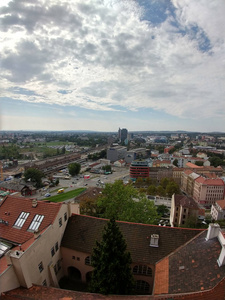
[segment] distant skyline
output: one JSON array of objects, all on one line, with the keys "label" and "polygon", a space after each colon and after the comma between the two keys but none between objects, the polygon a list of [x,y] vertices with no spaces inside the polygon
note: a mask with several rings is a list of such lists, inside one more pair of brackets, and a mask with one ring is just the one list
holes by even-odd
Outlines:
[{"label": "distant skyline", "polygon": [[130,131],[173,131],[180,130],[198,132],[225,132],[225,0],[212,1],[204,0],[151,0],[147,1],[101,0],[12,0],[0,0],[0,130],[44,130],[48,131],[83,130],[116,132],[120,128],[126,128]]}]

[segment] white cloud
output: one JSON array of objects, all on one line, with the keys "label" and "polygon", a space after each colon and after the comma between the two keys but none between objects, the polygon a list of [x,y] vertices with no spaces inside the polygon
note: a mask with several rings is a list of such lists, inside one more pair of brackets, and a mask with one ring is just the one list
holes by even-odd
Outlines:
[{"label": "white cloud", "polygon": [[[14,0],[4,7],[0,7],[1,35],[0,55],[1,59],[1,72],[0,76],[1,96],[31,102],[76,106],[89,109],[106,111],[115,110],[126,110],[136,111],[141,108],[152,108],[182,118],[199,118],[199,111],[203,118],[215,117],[222,118],[225,113],[224,99],[225,51],[225,6],[224,1],[188,0],[179,1],[173,0],[175,7],[175,17],[168,11],[166,21],[156,25],[148,21],[142,20],[144,7],[139,7],[135,1],[54,1],[50,0],[28,1]],[[31,93],[15,93],[14,87],[19,87],[25,89]],[[204,50],[204,41],[208,41],[208,49]]]}]

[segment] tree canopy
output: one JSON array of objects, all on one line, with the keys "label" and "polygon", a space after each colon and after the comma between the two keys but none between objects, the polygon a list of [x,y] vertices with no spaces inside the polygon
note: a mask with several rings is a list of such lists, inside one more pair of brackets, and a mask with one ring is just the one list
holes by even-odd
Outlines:
[{"label": "tree canopy", "polygon": [[24,173],[24,177],[26,182],[33,182],[37,188],[43,187],[42,186],[42,180],[41,180],[44,175],[41,171],[35,168],[28,168]]},{"label": "tree canopy", "polygon": [[72,176],[78,175],[80,171],[81,167],[82,166],[78,163],[70,163],[68,166],[69,174]]},{"label": "tree canopy", "polygon": [[133,186],[129,185],[124,185],[121,180],[117,180],[112,184],[106,184],[105,188],[102,192],[102,194],[97,200],[97,207],[98,211],[97,216],[102,217],[109,219],[114,218],[117,220],[132,222],[150,224],[157,224],[157,212],[153,202],[148,200],[145,195],[138,192]]},{"label": "tree canopy", "polygon": [[114,294],[123,295],[132,294],[134,287],[134,281],[132,273],[131,266],[130,266],[132,262],[130,253],[127,250],[127,246],[122,234],[114,219],[111,219],[104,228],[101,242],[96,241],[96,245],[93,251],[91,259],[91,264],[94,268],[92,273],[90,285],[90,291],[95,293],[108,294]]}]

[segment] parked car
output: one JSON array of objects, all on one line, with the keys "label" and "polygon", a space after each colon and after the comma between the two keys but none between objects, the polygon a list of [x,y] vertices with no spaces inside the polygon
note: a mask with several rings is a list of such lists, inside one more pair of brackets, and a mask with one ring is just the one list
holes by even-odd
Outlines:
[{"label": "parked car", "polygon": [[50,197],[52,195],[50,193],[46,193],[44,196],[46,197]]}]

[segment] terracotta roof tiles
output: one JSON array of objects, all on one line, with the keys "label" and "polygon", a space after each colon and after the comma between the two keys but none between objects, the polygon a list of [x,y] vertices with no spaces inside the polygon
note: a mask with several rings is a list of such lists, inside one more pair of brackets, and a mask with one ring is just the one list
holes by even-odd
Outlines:
[{"label": "terracotta roof tiles", "polygon": [[[5,223],[0,223],[1,238],[16,244],[22,244],[29,240],[29,239],[33,237],[33,232],[27,231],[31,223],[36,215],[40,215],[44,216],[39,228],[40,232],[51,224],[52,224],[56,217],[62,204],[58,203],[48,203],[40,201],[37,201],[37,206],[32,208],[32,199],[25,198],[21,197],[17,197],[9,195],[0,203],[0,219],[4,220],[8,225]],[[22,212],[29,213],[29,214],[22,227],[20,228],[15,228],[14,225],[21,213]]]}]

